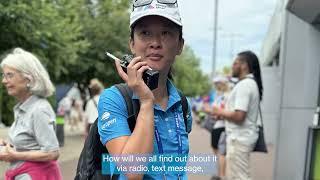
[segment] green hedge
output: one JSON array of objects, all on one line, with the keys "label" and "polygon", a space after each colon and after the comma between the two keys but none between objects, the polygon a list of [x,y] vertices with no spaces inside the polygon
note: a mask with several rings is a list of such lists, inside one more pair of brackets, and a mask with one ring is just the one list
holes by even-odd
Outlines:
[{"label": "green hedge", "polygon": [[13,112],[13,108],[14,106],[17,102],[14,98],[8,95],[3,85],[1,83],[0,90],[0,109],[2,121],[4,124],[8,126],[11,125],[14,120]]}]

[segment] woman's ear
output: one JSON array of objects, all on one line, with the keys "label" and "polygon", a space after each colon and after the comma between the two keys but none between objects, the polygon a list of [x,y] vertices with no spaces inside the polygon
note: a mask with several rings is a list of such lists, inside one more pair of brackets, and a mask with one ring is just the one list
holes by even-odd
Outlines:
[{"label": "woman's ear", "polygon": [[135,54],[134,45],[134,40],[131,38],[130,38],[128,43],[132,54]]},{"label": "woman's ear", "polygon": [[32,76],[28,74],[24,74],[24,76],[27,82],[26,81],[26,85],[27,89],[30,89],[34,84],[33,77]]},{"label": "woman's ear", "polygon": [[182,51],[183,51],[184,43],[184,39],[182,38],[183,39],[179,40],[178,46],[178,50],[177,55],[181,55]]},{"label": "woman's ear", "polygon": [[31,75],[27,74],[24,74],[24,76],[28,81],[29,83],[32,82],[33,79]]}]

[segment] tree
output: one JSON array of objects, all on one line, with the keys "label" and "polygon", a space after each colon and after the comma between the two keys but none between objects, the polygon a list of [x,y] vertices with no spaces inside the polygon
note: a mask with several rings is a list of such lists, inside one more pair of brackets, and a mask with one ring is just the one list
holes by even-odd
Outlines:
[{"label": "tree", "polygon": [[66,0],[54,1],[49,1],[36,0],[32,1],[9,1],[0,5],[1,9],[0,16],[1,21],[0,26],[2,30],[0,37],[0,52],[2,53],[15,47],[21,47],[37,55],[42,62],[47,68],[51,77],[54,82],[59,82],[62,76],[68,75],[67,67],[78,63],[78,52],[82,52],[88,47],[89,43],[86,39],[84,39],[81,32],[83,28],[79,18],[78,13],[81,9],[82,0],[76,0],[70,1]]},{"label": "tree", "polygon": [[[114,63],[105,56],[105,51],[108,51],[119,57],[126,53],[129,53],[128,38],[129,40],[129,1],[125,0],[99,0],[95,1],[89,0],[35,0],[31,1],[27,0],[11,1],[0,0],[0,54],[3,58],[12,48],[19,47],[31,52],[37,56],[47,69],[52,80],[56,84],[77,82],[84,91],[88,83],[91,78],[98,78],[108,86],[122,81],[118,75],[114,66]],[[175,65],[175,75],[174,79],[179,88],[183,90],[187,95],[192,96],[206,93],[210,87],[207,75],[203,75],[199,67],[199,61],[189,47],[186,47],[183,53],[178,59]],[[15,102],[5,94],[3,86],[0,86],[0,101],[2,102],[0,109],[3,120],[7,125],[11,123],[13,119],[12,107]]]},{"label": "tree", "polygon": [[210,91],[211,85],[208,76],[203,74],[200,68],[199,61],[199,60],[195,55],[191,48],[189,46],[185,46],[183,51],[181,55],[177,57],[173,70],[173,74],[174,81],[178,88],[182,90],[186,96],[191,96],[202,95],[206,94]]},{"label": "tree", "polygon": [[[65,0],[54,1],[36,0],[32,1],[24,0],[19,1],[0,1],[0,27],[1,31],[0,36],[0,52],[3,58],[12,48],[21,47],[33,53],[37,56],[47,69],[51,78],[55,83],[64,81],[64,76],[68,75],[69,72],[67,67],[78,64],[79,52],[85,51],[89,44],[89,43],[82,35],[82,26],[79,17],[78,12],[81,11],[82,0],[75,0],[71,1]],[[11,123],[13,119],[12,114],[12,106],[14,102],[13,98],[8,98],[1,87],[1,102],[5,102],[1,108],[3,121],[7,124]]]},{"label": "tree", "polygon": [[125,53],[129,52],[128,46],[129,30],[129,12],[128,14],[129,2],[126,0],[106,0],[104,1],[98,1],[98,3],[91,3],[87,4],[89,16],[82,16],[84,28],[83,32],[85,36],[90,43],[90,45],[87,51],[81,53],[81,56],[79,60],[80,63],[70,68],[73,74],[72,79],[80,83],[87,85],[90,79],[95,77],[98,78],[104,82],[106,86],[121,82],[120,78],[117,74],[113,61],[105,56],[105,52],[108,51],[119,57]]},{"label": "tree", "polygon": [[229,66],[224,66],[222,70],[223,75],[227,76],[231,74],[231,67]]}]

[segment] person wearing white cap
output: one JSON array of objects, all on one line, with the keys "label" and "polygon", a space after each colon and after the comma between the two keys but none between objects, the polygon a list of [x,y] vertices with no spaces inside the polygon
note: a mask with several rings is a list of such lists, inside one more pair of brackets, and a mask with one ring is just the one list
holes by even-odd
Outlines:
[{"label": "person wearing white cap", "polygon": [[[218,176],[214,176],[210,179],[223,179],[225,176],[226,163],[225,162],[226,147],[225,130],[225,121],[223,118],[219,117],[214,117],[213,121],[215,121],[213,128],[211,132],[211,145],[213,149],[214,153],[214,154],[218,156]],[[213,107],[216,106],[222,108],[224,108],[229,91],[229,87],[228,80],[225,76],[219,75],[214,78],[213,81],[216,92],[215,96],[214,101],[211,105],[205,105],[203,111],[210,115],[214,114],[213,113]]]},{"label": "person wearing white cap", "polygon": [[[191,130],[192,120],[191,111],[188,111],[188,118],[185,125],[182,110],[182,102],[177,90],[173,83],[169,79],[171,69],[177,55],[181,54],[184,44],[184,40],[182,37],[182,23],[179,12],[177,0],[134,0],[132,6],[132,12],[130,18],[131,36],[129,42],[130,49],[134,57],[127,67],[127,73],[125,73],[117,61],[116,65],[118,73],[128,86],[133,92],[133,99],[138,99],[140,103],[140,110],[138,114],[133,132],[130,131],[127,120],[127,111],[124,100],[117,88],[113,86],[107,89],[101,94],[98,105],[98,128],[101,142],[105,145],[110,154],[126,155],[129,154],[141,155],[148,154],[172,154],[187,155],[189,152],[189,145],[188,134]],[[154,174],[140,174],[126,173],[127,178],[121,174],[119,179],[186,179],[187,176],[185,172],[174,173],[162,172]],[[159,79],[158,86],[155,90],[150,90],[143,80],[141,74],[149,68],[159,71]]]}]

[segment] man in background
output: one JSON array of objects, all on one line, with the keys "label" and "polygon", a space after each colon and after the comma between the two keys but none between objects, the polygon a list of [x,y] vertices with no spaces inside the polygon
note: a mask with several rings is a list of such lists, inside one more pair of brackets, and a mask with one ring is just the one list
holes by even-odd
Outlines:
[{"label": "man in background", "polygon": [[233,179],[242,180],[251,180],[249,162],[250,153],[253,149],[256,143],[258,136],[258,128],[257,121],[260,102],[262,100],[263,90],[259,62],[257,57],[252,51],[245,51],[238,54],[233,64],[232,71],[233,77],[239,78],[239,81],[232,90],[228,98],[225,109],[218,107],[213,107],[213,115],[226,120],[227,148],[226,165],[227,163],[226,172],[226,178],[229,180]]}]

